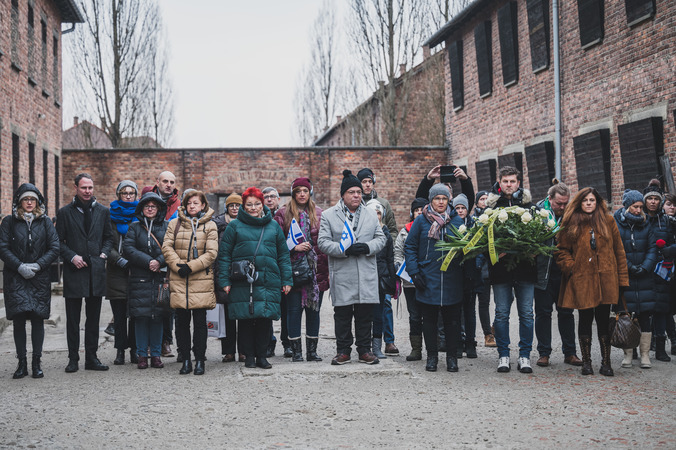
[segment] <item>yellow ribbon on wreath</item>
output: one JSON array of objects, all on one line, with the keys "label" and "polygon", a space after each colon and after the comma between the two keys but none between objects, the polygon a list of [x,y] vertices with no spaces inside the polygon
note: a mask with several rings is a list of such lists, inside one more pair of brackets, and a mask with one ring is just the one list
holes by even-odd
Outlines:
[{"label": "yellow ribbon on wreath", "polygon": [[494,234],[494,228],[493,223],[490,223],[488,230],[488,247],[490,260],[492,265],[495,265],[498,261],[498,259],[495,247]]}]

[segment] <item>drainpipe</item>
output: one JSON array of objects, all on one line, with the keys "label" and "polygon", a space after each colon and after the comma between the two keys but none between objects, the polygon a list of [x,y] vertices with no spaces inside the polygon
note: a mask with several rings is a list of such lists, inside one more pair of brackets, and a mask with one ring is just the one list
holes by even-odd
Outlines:
[{"label": "drainpipe", "polygon": [[70,28],[65,30],[62,30],[61,33],[63,35],[73,32],[75,29],[76,24],[74,23],[72,23]]},{"label": "drainpipe", "polygon": [[555,101],[555,177],[562,182],[562,149],[561,126],[561,98],[560,75],[560,60],[559,37],[559,21],[558,0],[552,0],[553,22],[553,41],[554,63]]}]

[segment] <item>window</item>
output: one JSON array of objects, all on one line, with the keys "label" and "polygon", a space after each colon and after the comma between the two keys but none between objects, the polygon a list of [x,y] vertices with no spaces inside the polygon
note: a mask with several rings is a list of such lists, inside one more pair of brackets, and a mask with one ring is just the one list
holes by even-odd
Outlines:
[{"label": "window", "polygon": [[42,168],[43,175],[42,184],[42,193],[44,197],[46,202],[48,201],[49,193],[49,152],[47,149],[43,149]]},{"label": "window", "polygon": [[584,50],[596,44],[602,42],[604,35],[604,0],[577,0],[578,9],[579,27],[581,45]]},{"label": "window", "polygon": [[35,184],[35,144],[31,142],[30,141],[28,145],[29,153],[28,151],[29,163],[29,183],[36,185]]},{"label": "window", "polygon": [[474,31],[475,43],[480,96],[482,98],[491,95],[492,91],[492,50],[491,21],[480,22]]},{"label": "window", "polygon": [[11,5],[11,60],[12,68],[18,71],[22,70],[20,63],[19,52],[19,42],[20,38],[19,27],[19,7],[18,0],[12,0]]},{"label": "window", "polygon": [[47,89],[47,56],[48,52],[47,47],[47,24],[45,19],[41,19],[41,80],[43,89]]},{"label": "window", "polygon": [[536,73],[549,68],[549,5],[547,0],[527,0],[527,9],[532,71]]},{"label": "window", "polygon": [[591,186],[596,188],[603,198],[607,200],[611,200],[612,194],[611,188],[610,155],[610,134],[609,129],[601,129],[572,138],[575,156],[578,187],[578,189]]},{"label": "window", "polygon": [[55,202],[55,211],[59,209],[60,205],[60,159],[58,155],[54,155],[54,167],[53,171],[54,175],[54,180]]},{"label": "window", "polygon": [[510,86],[518,82],[519,70],[518,37],[517,3],[511,0],[498,10],[498,25],[502,67],[503,85]]},{"label": "window", "polygon": [[546,141],[532,146],[525,147],[525,152],[529,178],[530,190],[533,198],[538,199],[546,197],[549,188],[552,180],[555,176],[555,168],[554,141]]},{"label": "window", "polygon": [[28,5],[27,26],[28,59],[27,70],[28,81],[31,86],[35,86],[37,84],[35,70],[35,39],[34,16],[34,10],[33,6],[30,2]]},{"label": "window", "polygon": [[[498,156],[498,166],[501,168],[506,166],[510,166],[516,168],[523,175],[523,155],[520,151],[516,151],[518,152],[509,153]],[[519,178],[522,179],[522,177]]]},{"label": "window", "polygon": [[52,80],[55,104],[60,107],[60,89],[59,66],[59,43],[58,38],[55,34],[53,37],[53,57]]},{"label": "window", "polygon": [[628,26],[633,26],[654,17],[656,8],[656,4],[655,0],[625,0],[625,6]]},{"label": "window", "polygon": [[489,160],[479,161],[475,163],[476,178],[477,182],[477,186],[478,190],[485,190],[490,191],[496,181],[497,170],[497,161],[494,159],[487,159]]},{"label": "window", "polygon": [[659,159],[664,153],[663,119],[659,117],[653,117],[642,120],[618,126],[618,133],[622,163],[622,168],[624,175],[625,189],[634,189],[641,190],[646,186],[646,181],[659,176],[661,171]]},{"label": "window", "polygon": [[454,112],[460,110],[464,105],[464,98],[463,57],[463,40],[458,40],[451,43],[450,44],[447,49],[451,77],[452,95]]},{"label": "window", "polygon": [[19,136],[13,133],[12,136],[12,192],[16,191],[19,185],[20,175],[20,140]]}]

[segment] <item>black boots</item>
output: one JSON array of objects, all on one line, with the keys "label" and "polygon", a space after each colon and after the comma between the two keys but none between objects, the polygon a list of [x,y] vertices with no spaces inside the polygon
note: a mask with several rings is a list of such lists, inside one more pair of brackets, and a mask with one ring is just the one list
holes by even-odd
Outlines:
[{"label": "black boots", "polygon": [[581,375],[594,375],[593,369],[591,363],[591,337],[587,336],[580,336],[579,341],[582,357],[582,361],[583,363],[581,371]]},{"label": "black boots", "polygon": [[[263,369],[271,369],[272,365],[269,363],[265,357],[257,357],[256,360],[256,366]],[[302,360],[302,353],[301,355],[301,362]],[[293,342],[295,341],[290,341]],[[295,359],[295,354],[294,357]]]},{"label": "black boots", "polygon": [[41,356],[39,355],[33,355],[32,358],[32,378],[43,378],[44,374],[41,368]]},{"label": "black boots", "polygon": [[605,376],[614,376],[614,372],[611,366],[611,362],[610,355],[611,351],[610,340],[608,335],[604,335],[599,337],[600,348],[602,357],[601,366],[599,370],[599,373]]},{"label": "black boots", "polygon": [[85,361],[85,367],[84,365],[85,370],[104,371],[110,370],[108,366],[101,363],[101,361],[95,356],[91,356],[93,357],[88,357]]},{"label": "black boots", "polygon": [[292,352],[293,353],[292,358],[292,362],[300,362],[304,361],[302,354],[302,343],[300,337],[296,339],[290,339],[290,343]]},{"label": "black boots", "polygon": [[78,371],[79,369],[78,361],[74,359],[69,359],[69,362],[65,370],[66,373],[73,373]]},{"label": "black boots", "polygon": [[669,362],[672,360],[668,355],[665,349],[666,341],[666,336],[657,336],[655,339],[655,357],[658,361]]},{"label": "black boots", "polygon": [[437,371],[438,360],[438,356],[428,356],[427,359],[425,370],[428,371],[433,372]]},{"label": "black boots", "polygon": [[117,349],[117,353],[116,357],[114,361],[114,365],[124,365],[125,361],[125,353],[124,349]]},{"label": "black boots", "polygon": [[473,341],[466,341],[465,344],[465,352],[467,356],[467,358],[476,358],[478,357],[476,349],[476,345],[477,345],[476,341],[472,340]]},{"label": "black boots", "polygon": [[410,340],[411,344],[411,352],[406,358],[407,361],[418,361],[422,359],[422,346],[423,340],[422,335],[409,335]]},{"label": "black boots", "polygon": [[28,375],[27,363],[27,359],[24,355],[24,357],[20,357],[18,363],[17,368],[13,375],[13,379],[19,379],[24,377]]},{"label": "black boots", "polygon": [[183,363],[182,367],[179,372],[179,374],[183,375],[184,374],[188,374],[192,372],[192,363],[190,359],[188,359],[183,361]]},{"label": "black boots", "polygon": [[318,361],[316,362],[322,361],[322,358],[318,356],[317,351],[318,338],[314,338],[306,337],[306,342],[307,350],[306,357],[307,361]]},{"label": "black boots", "polygon": [[459,369],[458,366],[457,358],[452,356],[448,356],[446,357],[447,371],[450,372],[458,372]]},{"label": "black boots", "polygon": [[205,362],[203,361],[197,360],[195,363],[194,375],[203,375],[205,372]]}]

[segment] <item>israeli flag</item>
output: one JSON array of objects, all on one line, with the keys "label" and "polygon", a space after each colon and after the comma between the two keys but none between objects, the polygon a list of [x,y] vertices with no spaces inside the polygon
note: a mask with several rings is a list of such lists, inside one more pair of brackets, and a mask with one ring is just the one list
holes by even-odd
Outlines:
[{"label": "israeli flag", "polygon": [[305,238],[303,233],[295,219],[292,219],[287,238],[287,246],[290,251],[294,249],[297,245],[305,241]]},{"label": "israeli flag", "polygon": [[349,221],[346,219],[344,223],[344,227],[342,233],[340,243],[339,245],[342,252],[344,253],[346,249],[350,247],[354,242],[354,236]]},{"label": "israeli flag", "polygon": [[406,270],[406,263],[404,260],[396,274],[396,275],[402,279],[411,283],[413,283],[412,279]]}]

